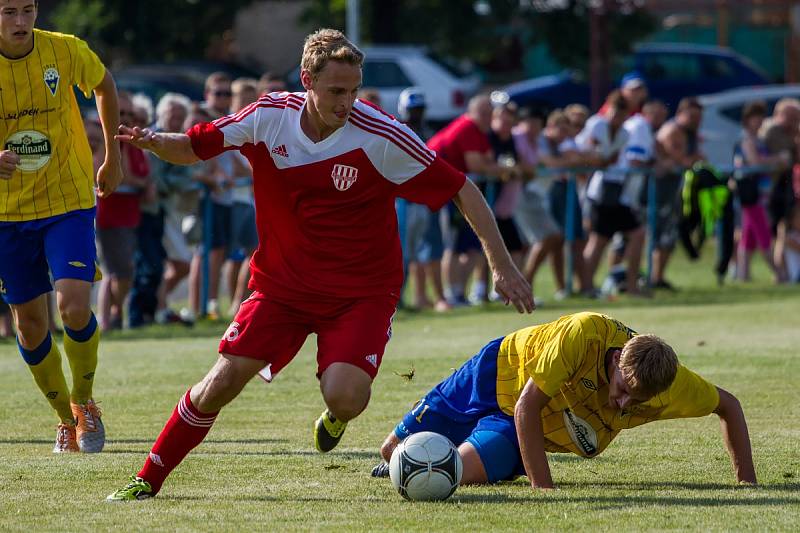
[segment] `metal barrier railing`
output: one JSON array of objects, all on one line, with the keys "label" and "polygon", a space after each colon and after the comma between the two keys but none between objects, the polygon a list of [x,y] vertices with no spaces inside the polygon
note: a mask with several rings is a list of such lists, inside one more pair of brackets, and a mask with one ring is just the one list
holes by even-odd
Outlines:
[{"label": "metal barrier railing", "polygon": [[[564,233],[566,252],[565,287],[567,294],[573,294],[573,281],[575,269],[575,259],[573,255],[573,244],[576,239],[578,225],[583,222],[575,219],[575,200],[577,196],[577,175],[590,175],[595,171],[608,169],[592,167],[570,167],[558,168],[538,167],[536,173],[537,177],[553,176],[566,177],[566,211]],[[213,203],[211,197],[211,190],[208,186],[196,184],[203,192],[200,207],[202,218],[202,238],[203,248],[201,265],[200,316],[206,316],[208,311],[209,282],[210,278],[210,253],[212,238]],[[618,175],[625,174],[625,181],[636,175],[647,179],[647,200],[645,210],[648,229],[647,248],[647,272],[648,280],[652,272],[652,255],[654,250],[658,219],[657,215],[658,195],[656,184],[657,177],[649,180],[655,169],[651,167],[639,167],[634,169],[622,170],[613,170]],[[761,166],[731,167],[715,168],[717,173],[737,180],[750,175],[776,172],[776,166]],[[252,185],[252,178],[239,178],[233,181],[235,187]],[[669,171],[682,174],[688,169],[680,168]],[[487,179],[490,184],[499,180]]]}]

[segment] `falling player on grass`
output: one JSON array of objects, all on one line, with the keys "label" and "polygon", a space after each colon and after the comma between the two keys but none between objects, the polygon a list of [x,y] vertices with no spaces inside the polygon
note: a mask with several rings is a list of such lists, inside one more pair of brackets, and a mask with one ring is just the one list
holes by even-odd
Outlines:
[{"label": "falling player on grass", "polygon": [[564,452],[590,458],[602,453],[620,431],[657,420],[706,416],[712,412],[720,417],[723,438],[732,461],[736,480],[745,483],[756,484],[746,421],[737,399],[681,365],[671,347],[655,335],[639,335],[617,320],[601,314],[587,312],[564,316],[553,322],[523,329],[491,342],[421,399],[388,436],[379,451],[385,461],[373,469],[374,477],[388,476],[388,462],[396,445],[409,435],[426,430],[443,434],[457,445],[464,465],[462,484],[493,483],[526,474],[533,488],[554,488],[545,452]]},{"label": "falling player on grass", "polygon": [[372,105],[355,99],[361,86],[363,54],[337,30],[321,30],[307,37],[301,63],[301,80],[306,93],[270,93],[233,115],[195,126],[185,134],[156,133],[149,130],[122,128],[118,139],[149,150],[169,162],[188,164],[213,157],[226,150],[239,149],[252,163],[259,243],[251,263],[253,295],[245,301],[222,339],[217,362],[204,379],[182,397],[139,472],[129,484],[108,497],[109,501],[141,499],[157,494],[167,476],[208,433],[220,409],[234,398],[257,372],[270,379],[292,360],[310,332],[317,333],[317,374],[326,409],[314,425],[315,446],[323,453],[336,447],[348,422],[365,410],[389,335],[403,277],[394,201],[398,196],[436,210],[453,198],[481,238],[494,275],[496,290],[521,311],[533,311],[532,291],[509,257],[490,211],[478,189],[428,148],[412,131]]}]

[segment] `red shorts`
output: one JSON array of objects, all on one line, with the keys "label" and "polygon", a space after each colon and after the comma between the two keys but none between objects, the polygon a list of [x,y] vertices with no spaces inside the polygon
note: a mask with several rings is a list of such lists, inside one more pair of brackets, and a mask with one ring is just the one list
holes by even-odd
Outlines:
[{"label": "red shorts", "polygon": [[397,299],[392,296],[383,296],[354,299],[315,300],[312,305],[301,307],[272,300],[256,290],[241,306],[233,321],[225,333],[219,345],[219,353],[259,359],[270,365],[268,373],[274,376],[293,359],[310,333],[317,333],[317,378],[334,362],[345,362],[361,368],[374,379],[378,371],[386,345],[391,336],[391,322],[396,309]]}]

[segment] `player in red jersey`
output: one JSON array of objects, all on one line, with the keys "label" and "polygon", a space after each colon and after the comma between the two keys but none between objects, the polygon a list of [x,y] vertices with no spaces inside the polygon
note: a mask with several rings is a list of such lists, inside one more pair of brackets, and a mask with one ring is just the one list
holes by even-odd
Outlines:
[{"label": "player in red jersey", "polygon": [[153,447],[141,471],[126,486],[108,497],[111,501],[149,498],[157,493],[167,475],[207,434],[221,408],[232,400],[257,373],[269,381],[294,357],[310,332],[317,333],[318,378],[327,409],[315,424],[316,447],[323,453],[336,447],[348,422],[364,410],[388,340],[403,275],[394,203],[396,196],[437,209],[453,198],[482,240],[498,291],[521,312],[533,311],[533,293],[506,251],[491,213],[478,189],[428,148],[411,130],[374,106],[355,99],[361,85],[363,54],[338,31],[325,29],[308,36],[304,47],[301,76],[306,93],[270,93],[236,114],[193,127],[185,134],[156,133],[146,129],[121,127],[118,139],[149,150],[171,163],[188,164],[213,157],[226,150],[237,149],[247,157],[253,168],[259,246],[251,262],[253,296],[244,302],[220,343],[218,360],[206,377],[183,396]]}]

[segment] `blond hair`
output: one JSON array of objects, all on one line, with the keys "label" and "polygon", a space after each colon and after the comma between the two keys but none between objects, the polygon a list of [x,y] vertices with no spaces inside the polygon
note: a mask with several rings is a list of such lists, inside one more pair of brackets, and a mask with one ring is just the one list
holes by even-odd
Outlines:
[{"label": "blond hair", "polygon": [[329,61],[338,61],[359,67],[363,65],[364,54],[338,30],[328,29],[320,29],[308,36],[305,41],[301,63],[301,68],[308,71],[313,79],[317,77]]},{"label": "blond hair", "polygon": [[671,346],[656,335],[636,335],[623,346],[619,362],[619,368],[623,378],[633,391],[651,397],[668,389],[674,380],[677,373],[678,363],[677,356]]},{"label": "blond hair", "polygon": [[234,94],[249,90],[249,91],[256,92],[258,91],[258,80],[251,78],[245,77],[241,77],[234,80],[231,84],[231,89]]},{"label": "blond hair", "polygon": [[777,101],[774,108],[774,115],[778,115],[790,108],[800,109],[800,100],[794,98],[788,97],[784,97]]}]

